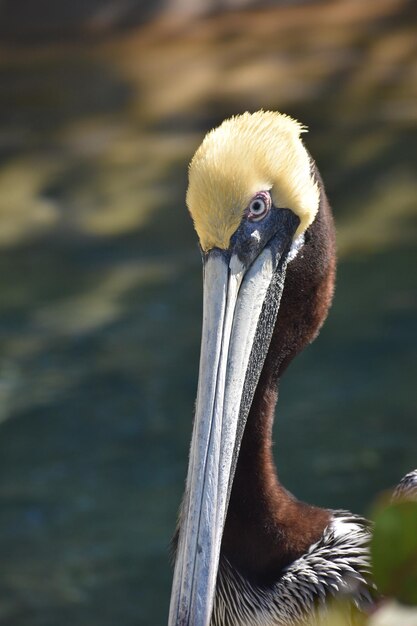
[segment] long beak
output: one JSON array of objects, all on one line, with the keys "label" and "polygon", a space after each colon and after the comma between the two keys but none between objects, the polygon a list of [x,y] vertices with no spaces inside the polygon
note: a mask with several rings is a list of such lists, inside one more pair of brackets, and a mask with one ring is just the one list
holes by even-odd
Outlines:
[{"label": "long beak", "polygon": [[[243,430],[253,393],[248,406],[247,387],[255,389],[270,340],[275,319],[267,325],[270,329],[257,334],[258,325],[264,325],[266,304],[272,297],[270,286],[274,284],[274,308],[278,311],[286,265],[283,245],[266,246],[247,270],[237,256],[215,249],[206,255],[204,269],[204,306],[199,378],[194,426],[190,452],[186,489],[180,516],[180,527],[169,617],[169,626],[208,626],[212,613],[222,536],[236,461]],[[260,343],[264,344],[262,354],[250,355]],[[281,288],[276,289],[276,281],[281,282]]]}]

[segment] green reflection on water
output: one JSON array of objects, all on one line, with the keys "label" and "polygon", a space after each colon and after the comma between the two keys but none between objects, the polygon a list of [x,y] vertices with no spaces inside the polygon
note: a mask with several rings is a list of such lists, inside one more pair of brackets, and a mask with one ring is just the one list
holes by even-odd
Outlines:
[{"label": "green reflection on water", "polygon": [[12,626],[165,624],[171,575],[168,552],[184,481],[197,373],[201,308],[200,261],[192,226],[184,208],[187,162],[205,130],[231,112],[263,106],[287,111],[312,127],[307,142],[322,171],[338,221],[340,256],[337,293],[331,315],[318,341],[296,360],[282,384],[276,429],[276,453],[282,481],[301,498],[327,506],[365,510],[373,496],[416,465],[416,424],[413,414],[415,308],[413,230],[416,192],[412,135],[415,119],[409,106],[415,43],[406,15],[393,4],[387,17],[364,15],[349,22],[342,14],[330,24],[323,21],[319,3],[315,19],[304,13],[266,13],[232,22],[227,16],[194,25],[196,30],[170,36],[152,26],[101,45],[8,52],[1,65],[3,91],[0,100],[2,130],[0,186],[0,369],[0,466],[1,622]]}]

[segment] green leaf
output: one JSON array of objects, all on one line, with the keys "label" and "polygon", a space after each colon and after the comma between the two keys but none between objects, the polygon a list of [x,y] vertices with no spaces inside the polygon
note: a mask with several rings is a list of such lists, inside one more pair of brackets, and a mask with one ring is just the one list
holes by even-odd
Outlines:
[{"label": "green leaf", "polygon": [[398,502],[379,510],[375,517],[375,525],[371,547],[374,572],[374,579],[379,589],[384,595],[395,598],[403,603],[417,605],[417,502]]}]

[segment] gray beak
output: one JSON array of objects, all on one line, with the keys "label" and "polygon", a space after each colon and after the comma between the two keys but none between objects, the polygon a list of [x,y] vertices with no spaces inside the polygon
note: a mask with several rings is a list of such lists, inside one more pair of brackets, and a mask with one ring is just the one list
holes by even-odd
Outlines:
[{"label": "gray beak", "polygon": [[[214,249],[206,255],[204,266],[204,289],[203,322],[197,400],[185,494],[180,515],[180,527],[169,615],[169,626],[208,626],[212,615],[223,531],[236,461],[244,426],[249,408],[242,410],[242,399],[245,395],[255,345],[262,344],[261,356],[257,355],[257,378],[250,383],[255,388],[266,354],[279,306],[285,273],[287,252],[291,242],[291,232],[288,237],[275,238],[272,245],[266,244],[250,263],[240,261],[241,255]],[[260,342],[258,328],[262,324],[266,301],[272,298],[275,318]]]}]

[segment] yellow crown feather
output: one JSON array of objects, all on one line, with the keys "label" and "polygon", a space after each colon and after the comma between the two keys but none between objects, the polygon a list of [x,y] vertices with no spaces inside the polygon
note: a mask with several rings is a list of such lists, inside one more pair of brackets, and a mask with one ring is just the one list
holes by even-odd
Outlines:
[{"label": "yellow crown feather", "polygon": [[239,226],[244,212],[254,194],[269,189],[275,206],[290,209],[301,219],[295,236],[303,233],[313,221],[319,207],[319,190],[311,172],[310,158],[299,136],[307,130],[302,125],[288,116],[276,112],[260,111],[252,114],[247,112],[224,121],[221,125],[208,133],[192,159],[189,169],[189,184],[187,192],[187,202],[202,248],[206,251],[214,247],[225,249],[229,246],[231,237]]}]

